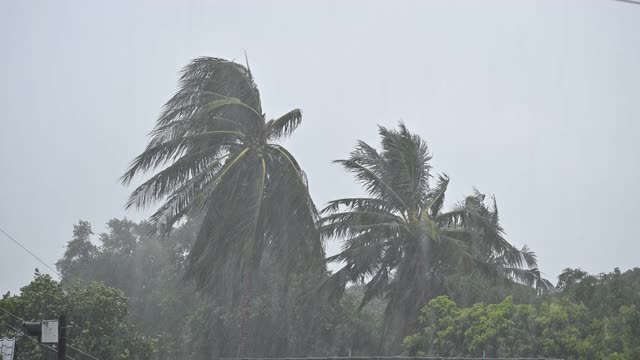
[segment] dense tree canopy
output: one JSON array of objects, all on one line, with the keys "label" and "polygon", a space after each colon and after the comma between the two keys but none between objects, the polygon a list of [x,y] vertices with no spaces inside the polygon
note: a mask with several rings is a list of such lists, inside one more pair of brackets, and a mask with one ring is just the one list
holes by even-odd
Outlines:
[{"label": "dense tree canopy", "polygon": [[430,301],[422,310],[419,318],[423,327],[422,331],[405,339],[406,352],[413,355],[461,356],[522,357],[544,357],[592,360],[619,359],[631,360],[640,358],[640,267],[621,274],[617,268],[613,273],[592,276],[581,270],[567,269],[559,277],[558,291],[545,297],[539,304],[516,304],[510,296],[498,304],[478,303],[470,307],[462,308],[446,297],[442,296]]}]

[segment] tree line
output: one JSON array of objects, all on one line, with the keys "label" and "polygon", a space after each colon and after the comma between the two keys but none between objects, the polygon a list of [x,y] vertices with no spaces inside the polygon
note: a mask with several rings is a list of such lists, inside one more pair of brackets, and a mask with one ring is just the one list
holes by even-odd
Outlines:
[{"label": "tree line", "polygon": [[510,296],[498,303],[477,303],[469,307],[461,307],[445,295],[430,301],[420,312],[421,331],[404,339],[405,351],[411,355],[464,356],[515,357],[539,357],[593,360],[603,359],[618,360],[640,359],[640,267],[622,273],[617,267],[612,273],[592,275],[578,269],[566,269],[559,277],[558,290],[531,303],[518,303]]}]

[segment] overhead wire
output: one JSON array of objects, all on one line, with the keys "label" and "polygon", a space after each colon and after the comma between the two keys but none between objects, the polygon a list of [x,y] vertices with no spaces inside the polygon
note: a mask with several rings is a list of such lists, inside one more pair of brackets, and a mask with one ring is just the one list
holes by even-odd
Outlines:
[{"label": "overhead wire", "polygon": [[40,258],[28,249],[14,238],[4,230],[0,227],[0,232],[2,232],[7,238],[11,240],[37,260],[46,267],[52,271],[58,276],[60,277],[60,275],[57,270],[52,267],[45,262]]},{"label": "overhead wire", "polygon": [[[90,354],[85,352],[82,350],[77,348],[70,344],[67,344],[68,347],[78,352],[95,360],[99,360],[98,358]],[[22,322],[25,322],[25,320],[14,314],[8,310],[0,306],[0,310],[1,310],[7,314],[18,320]],[[23,333],[22,333],[23,335],[27,336],[29,336]]]},{"label": "overhead wire", "polygon": [[632,0],[616,0],[614,1],[629,3],[631,4],[640,5],[640,1]]},{"label": "overhead wire", "polygon": [[94,356],[83,351],[69,344],[67,344],[68,347],[90,358],[96,360],[100,360]]},{"label": "overhead wire", "polygon": [[7,310],[0,306],[0,310],[4,311],[6,313],[11,316],[20,321],[24,321],[25,320],[19,317]]},{"label": "overhead wire", "polygon": [[[34,339],[23,332],[19,329],[9,324],[3,320],[0,320],[4,324],[16,332],[17,334],[26,338],[33,342],[58,354],[58,350],[52,347],[42,343]],[[72,360],[76,360],[76,359],[70,356],[65,354],[65,357]]]},{"label": "overhead wire", "polygon": [[[11,240],[32,256],[46,267],[52,271],[61,279],[62,277],[60,273],[49,265],[9,234],[0,227],[0,232],[2,232],[5,236]],[[95,360],[99,360],[98,358],[75,347],[70,344],[67,344],[68,347],[78,352]],[[0,306],[0,310],[4,312],[18,320],[24,322],[25,320],[12,313],[4,308]],[[74,359],[68,356],[66,356],[69,358]],[[32,340],[30,337],[26,336]],[[41,344],[45,346],[47,345]]]}]

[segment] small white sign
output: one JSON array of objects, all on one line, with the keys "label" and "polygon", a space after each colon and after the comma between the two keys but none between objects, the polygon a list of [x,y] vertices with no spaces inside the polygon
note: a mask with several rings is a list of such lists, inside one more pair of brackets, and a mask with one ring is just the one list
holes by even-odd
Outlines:
[{"label": "small white sign", "polygon": [[15,338],[0,338],[0,360],[12,360],[14,359],[15,347]]},{"label": "small white sign", "polygon": [[59,339],[58,338],[58,320],[44,320],[42,322],[42,326],[41,343],[58,343]]}]

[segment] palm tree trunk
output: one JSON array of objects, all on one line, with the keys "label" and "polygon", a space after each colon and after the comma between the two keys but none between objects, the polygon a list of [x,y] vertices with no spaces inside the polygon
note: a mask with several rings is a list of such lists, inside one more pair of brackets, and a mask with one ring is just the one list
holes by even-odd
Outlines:
[{"label": "palm tree trunk", "polygon": [[383,328],[379,351],[383,356],[399,356],[402,351],[402,344],[405,337],[416,333],[419,329],[419,324],[418,320],[420,308],[428,301],[429,295],[424,293],[413,299],[408,299],[404,301],[385,312]]},{"label": "palm tree trunk", "polygon": [[252,275],[247,275],[243,283],[243,288],[240,301],[240,310],[241,314],[240,321],[240,332],[237,355],[238,358],[243,358],[247,356],[248,348],[248,343],[250,323],[251,309],[253,292]]},{"label": "palm tree trunk", "polygon": [[263,162],[262,178],[255,178],[259,186],[257,194],[259,198],[256,209],[257,210],[256,217],[254,237],[254,244],[250,245],[245,256],[249,261],[243,281],[240,303],[241,318],[240,319],[240,331],[237,358],[247,358],[249,347],[249,337],[253,291],[253,281],[259,266],[261,256],[264,250],[264,234],[263,217],[261,212],[262,202],[264,194],[264,182],[266,174]]},{"label": "palm tree trunk", "polygon": [[[396,281],[402,290],[398,291],[395,295],[396,298],[391,300],[387,305],[384,316],[384,322],[380,349],[383,356],[396,356],[400,354],[402,350],[402,343],[405,337],[413,334],[418,331],[419,323],[418,324],[419,311],[433,295],[433,282],[431,278],[427,273],[427,269],[426,264],[429,262],[426,257],[415,262],[416,266],[411,266],[401,265]],[[412,286],[408,284],[419,284],[416,286]],[[420,254],[417,251],[413,254]]]}]

